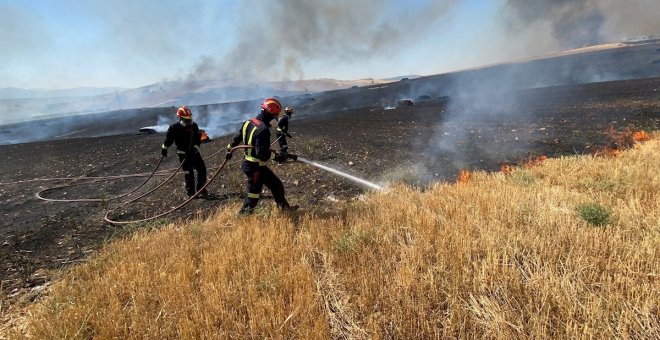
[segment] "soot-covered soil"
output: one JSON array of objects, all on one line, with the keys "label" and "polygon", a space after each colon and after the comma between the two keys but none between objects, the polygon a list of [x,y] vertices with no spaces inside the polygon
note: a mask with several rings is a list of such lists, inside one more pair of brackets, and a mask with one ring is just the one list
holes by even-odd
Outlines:
[{"label": "soot-covered soil", "polygon": [[[291,119],[290,150],[294,153],[377,183],[404,182],[422,186],[430,181],[454,181],[460,169],[497,171],[502,164],[519,164],[539,156],[592,153],[607,147],[625,147],[629,140],[619,138],[624,130],[657,130],[660,117],[660,78],[526,90],[501,94],[482,94],[397,108],[373,107]],[[244,193],[244,178],[235,159],[209,187],[216,196],[214,200],[196,200],[176,213],[155,223],[118,227],[103,222],[104,211],[118,206],[123,200],[98,203],[73,203],[43,202],[34,195],[42,189],[73,182],[67,181],[25,181],[38,178],[121,175],[151,172],[159,160],[162,135],[122,135],[111,137],[76,139],[0,146],[3,160],[0,166],[0,273],[2,293],[10,303],[22,297],[32,298],[60,269],[85,260],[106,242],[140,228],[155,227],[166,221],[206,215],[227,204],[239,205]],[[300,213],[330,214],[343,201],[355,199],[364,193],[364,189],[349,181],[302,163],[288,163],[282,166],[270,165],[284,182],[289,201],[301,207]],[[150,216],[174,206],[186,198],[182,174],[177,174],[174,179],[159,190],[139,201],[121,208],[122,220]],[[46,197],[57,198],[108,197],[127,192],[143,181],[144,176],[93,182],[46,192]],[[210,178],[223,160],[224,148],[229,139],[225,136],[204,145],[203,150]],[[158,173],[138,194],[165,180],[167,173]],[[175,169],[178,165],[177,158],[170,155],[159,169]],[[267,212],[273,204],[267,194],[260,206]]]}]

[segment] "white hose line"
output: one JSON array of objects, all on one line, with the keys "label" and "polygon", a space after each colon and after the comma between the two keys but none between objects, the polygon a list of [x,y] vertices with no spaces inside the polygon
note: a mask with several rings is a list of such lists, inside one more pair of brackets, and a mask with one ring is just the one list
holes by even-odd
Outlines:
[{"label": "white hose line", "polygon": [[365,180],[345,173],[329,167],[312,161],[301,157],[297,157],[297,160],[302,162],[319,168],[335,174],[348,179],[355,182],[363,185],[371,189],[378,190],[382,190],[383,187],[373,183]]}]

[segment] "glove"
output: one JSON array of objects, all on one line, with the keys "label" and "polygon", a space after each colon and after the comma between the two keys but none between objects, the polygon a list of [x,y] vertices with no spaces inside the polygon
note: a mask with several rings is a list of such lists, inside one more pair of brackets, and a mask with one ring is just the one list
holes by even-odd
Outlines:
[{"label": "glove", "polygon": [[287,153],[286,158],[296,161],[298,159],[298,155],[294,154],[288,154]]},{"label": "glove", "polygon": [[168,150],[166,149],[161,149],[161,153],[163,157],[167,157],[168,155]]},{"label": "glove", "polygon": [[225,159],[228,160],[230,160],[232,157],[232,153],[228,151],[227,151],[225,155]]},{"label": "glove", "polygon": [[287,132],[286,134],[288,138],[292,138],[292,136]]}]

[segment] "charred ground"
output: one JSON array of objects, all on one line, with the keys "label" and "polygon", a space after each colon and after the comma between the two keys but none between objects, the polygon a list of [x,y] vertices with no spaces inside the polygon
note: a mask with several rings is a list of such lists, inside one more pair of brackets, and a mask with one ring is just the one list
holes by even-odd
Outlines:
[{"label": "charred ground", "polygon": [[[521,90],[508,93],[492,92],[470,101],[470,96],[392,109],[373,107],[292,118],[290,151],[376,182],[405,182],[422,186],[433,180],[453,181],[460,169],[497,171],[502,164],[520,164],[541,155],[552,156],[598,152],[606,147],[627,147],[626,131],[657,130],[660,120],[660,78]],[[218,197],[214,200],[196,200],[175,215],[151,224],[117,228],[102,222],[103,212],[119,203],[60,203],[39,201],[34,194],[40,190],[69,182],[43,182],[37,181],[0,185],[0,215],[0,266],[2,293],[12,301],[49,281],[58,269],[84,260],[110,240],[127,234],[138,228],[155,227],[168,221],[208,214],[224,204],[241,202],[243,193],[243,176],[235,160],[209,187]],[[120,135],[0,146],[5,159],[0,166],[3,183],[39,178],[116,175],[150,172],[158,161],[162,135]],[[354,199],[363,193],[363,189],[347,181],[301,163],[289,163],[282,166],[271,166],[283,181],[291,204],[299,204],[303,211],[323,214],[332,213],[337,202]],[[186,197],[182,182],[184,177],[180,174],[160,190],[140,201],[121,209],[123,219],[153,215],[175,205]],[[127,178],[122,180],[97,182],[51,191],[47,195],[54,198],[107,197],[128,191],[140,183],[144,178]],[[220,137],[202,147],[207,167],[212,168],[220,164],[228,137]],[[179,165],[175,157],[168,157],[160,169],[172,169]],[[165,177],[157,176],[144,190],[162,181]],[[260,206],[267,207],[271,202],[267,197]],[[209,178],[216,172],[211,168]]]}]

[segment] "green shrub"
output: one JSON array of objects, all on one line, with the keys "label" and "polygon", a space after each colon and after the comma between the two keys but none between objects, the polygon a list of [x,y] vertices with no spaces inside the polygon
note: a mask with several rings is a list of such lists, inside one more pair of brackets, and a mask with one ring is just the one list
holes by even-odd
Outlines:
[{"label": "green shrub", "polygon": [[577,210],[581,217],[586,221],[591,224],[595,226],[604,226],[612,222],[612,212],[607,208],[599,204],[595,203],[593,204],[585,204],[578,206]]}]

